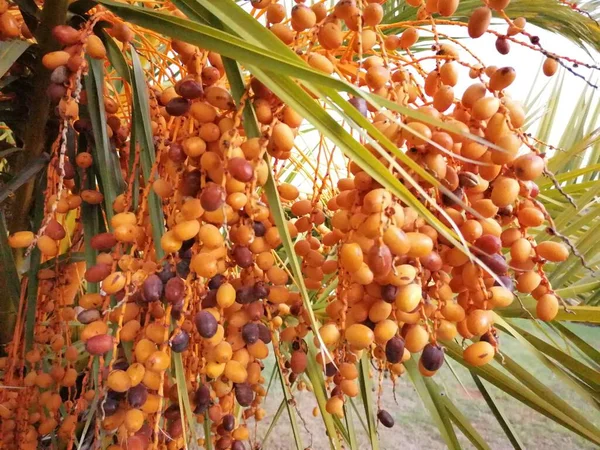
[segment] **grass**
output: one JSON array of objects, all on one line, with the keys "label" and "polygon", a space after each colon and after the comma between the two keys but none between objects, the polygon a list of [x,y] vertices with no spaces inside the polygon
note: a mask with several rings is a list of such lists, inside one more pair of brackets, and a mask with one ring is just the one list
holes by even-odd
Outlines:
[{"label": "grass", "polygon": [[[406,374],[396,384],[396,405],[391,380],[385,380],[381,406],[393,415],[397,425],[391,429],[378,426],[380,448],[389,450],[399,448],[406,450],[419,449],[446,449],[445,445],[429,413],[422,404]],[[494,387],[486,383],[497,403],[509,419],[525,448],[550,450],[579,449],[591,449],[596,448],[593,444],[568,431]],[[460,382],[446,365],[436,376],[435,380],[487,441],[492,449],[512,449],[511,445],[481,396],[467,370],[455,363],[453,366]],[[523,365],[562,398],[571,404],[575,404],[580,412],[596,425],[600,424],[598,410],[587,404],[513,339],[504,334],[501,343],[501,350]],[[314,449],[327,449],[328,445],[322,420],[312,415],[312,410],[316,405],[310,392],[295,392],[295,397],[301,417],[300,429],[304,442]],[[289,425],[287,415],[282,414],[263,450],[288,450],[294,447],[293,442],[284,437],[288,435]],[[257,428],[257,437],[260,442],[270,424],[270,420],[278,409],[281,396],[280,387],[274,383],[264,405],[268,416]],[[568,325],[572,330],[596,348],[600,350],[600,327],[580,325]],[[355,427],[359,448],[369,448],[368,435],[355,417]],[[543,338],[529,320],[517,320],[518,326]],[[457,429],[458,438],[463,448],[475,448]],[[270,358],[266,361],[264,373],[269,374],[275,362]]]}]

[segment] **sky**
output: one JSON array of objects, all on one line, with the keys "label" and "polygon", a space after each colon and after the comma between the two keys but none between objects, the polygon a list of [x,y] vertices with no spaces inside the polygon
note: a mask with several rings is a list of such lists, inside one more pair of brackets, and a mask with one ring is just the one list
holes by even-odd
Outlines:
[{"label": "sky", "polygon": [[[495,36],[485,35],[480,38],[469,41],[469,46],[475,54],[483,55],[484,62],[500,67],[510,66],[515,68],[517,75],[515,82],[509,87],[508,91],[514,99],[525,100],[533,88],[535,93],[542,91],[539,101],[545,103],[552,92],[553,83],[558,74],[551,78],[546,77],[541,73],[536,77],[545,58],[544,56],[527,48],[512,44],[509,55],[501,55],[495,49]],[[554,33],[543,30],[531,25],[526,25],[526,31],[539,36],[543,47],[547,50],[556,54],[568,56],[583,62],[599,64],[600,60],[600,54],[592,50],[591,55],[571,41]],[[586,85],[585,81],[567,72],[557,111],[556,120],[557,126],[551,135],[551,143],[557,144],[562,130],[567,123],[583,89]],[[586,78],[593,76],[600,80],[600,73],[593,74],[592,70],[580,67],[576,71]],[[461,92],[460,84],[456,91]],[[505,30],[505,26],[496,28]],[[535,128],[529,131],[535,132]]]}]

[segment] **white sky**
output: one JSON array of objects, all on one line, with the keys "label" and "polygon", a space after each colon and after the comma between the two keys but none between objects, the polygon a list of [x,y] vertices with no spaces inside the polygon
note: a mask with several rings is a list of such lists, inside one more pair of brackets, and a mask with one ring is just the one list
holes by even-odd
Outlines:
[{"label": "white sky", "polygon": [[[558,74],[551,78],[546,77],[541,73],[536,77],[545,57],[539,53],[524,47],[511,43],[511,52],[507,55],[501,55],[495,49],[495,36],[486,35],[476,40],[469,40],[468,45],[471,50],[482,58],[486,64],[500,67],[509,66],[516,68],[517,77],[515,81],[508,89],[513,99],[525,101],[533,86],[535,93],[543,91],[539,101],[545,103],[552,92],[553,84]],[[592,50],[592,56],[571,41],[563,37],[528,24],[525,28],[528,32],[539,36],[541,44],[547,51],[576,59],[582,62],[593,63],[600,61],[600,55]],[[551,143],[556,145],[560,138],[560,134],[566,125],[586,83],[581,79],[570,73],[566,73],[556,117],[556,126],[551,136]],[[593,76],[598,80],[600,74],[593,75],[591,70],[581,66],[575,70],[586,78]],[[498,31],[505,30],[507,26],[497,27]],[[457,87],[457,92],[462,93],[461,89]],[[535,128],[528,130],[535,133]],[[551,84],[546,85],[549,79]],[[467,86],[463,85],[462,90]]]}]

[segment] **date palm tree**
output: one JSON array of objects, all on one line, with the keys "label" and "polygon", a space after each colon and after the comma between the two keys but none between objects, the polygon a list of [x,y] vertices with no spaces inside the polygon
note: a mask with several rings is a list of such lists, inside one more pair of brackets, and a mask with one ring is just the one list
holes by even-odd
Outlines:
[{"label": "date palm tree", "polygon": [[[294,247],[300,239],[290,235],[288,222],[296,216],[280,185],[291,185],[319,200],[324,226],[331,228],[334,212],[327,203],[338,194],[350,161],[406,207],[411,207],[439,238],[470,254],[464,235],[433,208],[432,191],[452,196],[429,170],[411,160],[411,149],[399,149],[373,118],[389,112],[452,134],[458,131],[439,118],[361,87],[360,56],[346,50],[328,55],[337,65],[330,76],[301,57],[317,45],[315,29],[288,45],[262,24],[265,10],[252,8],[266,2],[223,0],[117,1],[17,0],[9,9],[21,27],[17,35],[0,42],[0,243],[1,335],[8,357],[3,363],[5,391],[20,394],[26,374],[39,362],[25,356],[42,347],[41,371],[62,364],[58,351],[40,343],[39,334],[59,325],[80,352],[73,365],[80,374],[75,389],[91,393],[80,410],[67,410],[64,404],[56,413],[58,425],[73,414],[79,424],[68,433],[60,427],[39,435],[40,442],[50,448],[109,448],[114,436],[98,424],[105,399],[101,383],[118,359],[110,352],[101,357],[87,354],[79,316],[63,321],[61,309],[47,301],[52,282],[71,294],[73,309],[84,293],[100,293],[98,284],[83,278],[85,270],[97,265],[98,251],[91,238],[108,231],[122,201],[134,212],[148,215],[146,247],[140,251],[158,261],[176,261],[164,252],[173,191],[163,196],[155,180],[165,156],[154,137],[162,123],[153,111],[162,92],[188,74],[204,75],[177,59],[187,45],[202,49],[203,59],[224,70],[220,83],[231,92],[235,113],[228,116],[246,138],[271,138],[253,94],[264,88],[305,119],[295,138],[295,150],[285,158],[265,156],[268,175],[258,189],[281,239],[272,256],[288,274],[310,326],[305,339],[306,368],[293,378],[285,362],[296,349],[285,345],[271,347],[275,353],[266,395],[278,395],[276,412],[267,416],[258,438],[265,449],[272,445],[277,422],[287,415],[293,438],[281,448],[307,449],[307,422],[298,398],[309,391],[317,406],[323,432],[312,448],[357,448],[365,442],[374,450],[382,448],[381,399],[390,392],[388,371],[380,371],[376,350],[358,359],[358,395],[343,404],[344,416],[332,414],[328,405],[331,390],[316,354],[328,352],[318,331],[328,318],[328,308],[345,279],[335,270],[316,285],[306,284],[303,261]],[[478,392],[513,448],[525,448],[507,406],[519,402],[581,439],[582,445],[599,445],[600,353],[597,345],[582,338],[573,323],[595,326],[600,322],[600,281],[597,276],[600,248],[594,238],[599,226],[600,150],[597,125],[600,112],[594,77],[586,75],[598,67],[555,54],[536,39],[534,27],[519,36],[506,36],[503,15],[561,35],[593,55],[600,47],[600,1],[512,0],[502,14],[495,14],[489,32],[555,62],[562,68],[545,89],[552,91],[546,100],[536,82],[527,101],[523,131],[536,151],[546,154],[545,175],[537,180],[538,200],[547,212],[545,225],[528,229],[536,242],[562,242],[570,252],[565,260],[543,265],[547,277],[564,303],[553,320],[544,323],[536,318],[536,299],[522,292],[511,305],[493,311],[498,340],[503,344],[491,363],[475,367],[462,358],[467,342],[461,336],[443,341],[446,378]],[[397,394],[419,397],[448,448],[462,448],[467,442],[480,449],[492,448],[484,428],[471,422],[468,403],[456,400],[446,384],[420,370],[418,354],[404,361],[402,370],[415,389]],[[383,19],[373,28],[381,41],[416,26],[425,36],[410,51],[413,62],[448,44],[470,48],[463,31],[473,11],[484,4],[479,0],[461,0],[452,15],[434,22],[406,0],[389,0],[382,2]],[[78,81],[68,86],[80,108],[72,115],[69,102],[53,102],[51,90],[65,83],[43,57],[62,48],[53,30],[64,23],[93,34],[101,41],[106,57],[89,57],[93,45],[87,41],[87,62],[75,68]],[[213,447],[209,415],[199,426],[185,383],[196,382],[191,363],[174,350],[160,395],[177,397],[186,448]],[[60,183],[101,194],[75,208],[65,210],[61,222],[66,234],[51,257],[35,245],[27,250],[11,248],[9,237],[20,231],[46,229],[48,212],[59,209],[55,186]],[[562,92],[582,78],[586,79],[568,123],[556,123]],[[74,161],[84,148],[93,158],[94,164],[67,177],[66,160]],[[155,416],[154,443],[173,430],[165,418],[166,399]],[[121,342],[118,353],[131,363],[133,342]],[[122,40],[114,24],[125,24],[132,36]],[[558,127],[562,139],[552,147],[545,144]],[[117,311],[122,305],[114,295],[105,312]],[[299,1],[279,1],[288,15]],[[176,128],[179,122],[166,118],[163,125]],[[330,10],[338,2],[317,1]],[[113,336],[124,325],[111,322]],[[122,119],[112,128],[107,115]],[[247,419],[236,404],[237,421]],[[276,344],[283,334],[271,329]],[[10,400],[0,394],[0,409]],[[174,395],[162,390],[176,385]],[[278,379],[281,389],[270,388]],[[44,278],[52,270],[57,278]]]}]

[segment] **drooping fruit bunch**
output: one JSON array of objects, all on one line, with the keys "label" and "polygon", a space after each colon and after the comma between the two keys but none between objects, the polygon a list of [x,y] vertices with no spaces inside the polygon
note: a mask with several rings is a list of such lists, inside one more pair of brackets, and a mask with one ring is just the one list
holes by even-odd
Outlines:
[{"label": "drooping fruit bunch", "polygon": [[[377,369],[400,377],[406,360],[418,354],[421,374],[431,377],[444,363],[443,341],[464,340],[466,362],[477,367],[491,361],[498,350],[494,309],[512,305],[516,291],[537,299],[537,318],[550,322],[557,315],[560,301],[544,273],[544,264],[565,261],[570,251],[557,237],[537,243],[528,230],[554,226],[538,197],[537,178],[548,173],[543,155],[521,129],[526,118],[523,106],[506,91],[517,77],[514,68],[487,66],[473,54],[464,57],[464,45],[436,31],[432,24],[467,26],[471,39],[495,33],[500,55],[530,40],[523,17],[510,20],[503,11],[510,1],[488,1],[469,13],[468,24],[453,19],[459,0],[406,1],[418,9],[416,22],[381,25],[385,0],[340,0],[330,11],[322,1],[310,5],[298,0],[290,12],[276,0],[253,0],[251,13],[313,68],[409,110],[378,107],[355,95],[349,101],[374,128],[358,139],[423,207],[408,204],[358,161],[348,160],[322,136],[313,183],[308,189],[283,178],[303,160],[295,138],[306,120],[257,78],[247,73],[245,94],[234,99],[221,55],[182,41],[164,38],[125,22],[98,5],[78,28],[62,24],[51,31],[62,49],[43,55],[43,64],[51,73],[48,94],[61,125],[48,170],[43,219],[39,228],[10,235],[10,246],[32,253],[42,264],[24,287],[36,301],[22,304],[15,336],[2,363],[4,385],[24,388],[0,391],[3,448],[35,449],[51,435],[70,449],[85,434],[110,449],[195,448],[196,424],[205,424],[205,437],[218,449],[248,449],[249,420],[264,418],[264,360],[273,352],[288,388],[307,386],[306,368],[316,363],[326,380],[328,413],[342,417],[345,399],[359,394],[357,360],[370,357]],[[3,37],[17,38],[19,27],[0,0],[0,28]],[[252,106],[261,135],[251,137],[244,108]],[[373,129],[384,135],[404,157],[385,149],[372,139]],[[561,57],[546,52],[545,75],[555,74]],[[421,35],[434,35],[434,49],[417,54]],[[34,342],[22,339],[26,317],[34,317]],[[489,29],[493,14],[507,21],[506,33]],[[167,2],[156,7],[182,19],[186,16]],[[277,226],[278,211],[271,202],[278,197],[284,209],[283,226]],[[386,428],[394,425],[390,413],[380,409],[378,419]],[[455,92],[460,77],[474,80],[464,92]],[[301,273],[296,274],[289,259],[298,258]],[[293,254],[283,251],[289,238]],[[140,80],[140,68],[150,76]]]},{"label": "drooping fruit bunch", "polygon": [[33,37],[31,32],[22,17],[19,11],[12,8],[7,0],[0,0],[0,41],[6,41],[19,38],[29,39]]}]

